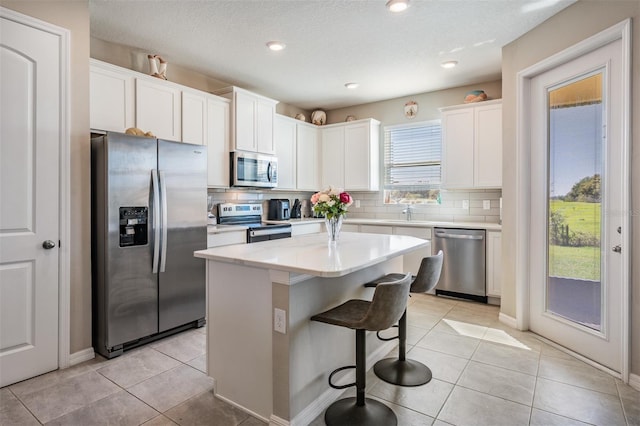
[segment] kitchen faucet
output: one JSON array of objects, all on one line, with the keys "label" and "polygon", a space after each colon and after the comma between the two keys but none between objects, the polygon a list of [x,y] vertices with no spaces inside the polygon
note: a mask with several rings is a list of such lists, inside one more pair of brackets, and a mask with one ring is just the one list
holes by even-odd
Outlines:
[{"label": "kitchen faucet", "polygon": [[412,213],[413,207],[411,204],[407,204],[405,209],[403,210],[402,211],[403,214],[406,214],[406,217],[407,221],[411,221],[412,217]]}]

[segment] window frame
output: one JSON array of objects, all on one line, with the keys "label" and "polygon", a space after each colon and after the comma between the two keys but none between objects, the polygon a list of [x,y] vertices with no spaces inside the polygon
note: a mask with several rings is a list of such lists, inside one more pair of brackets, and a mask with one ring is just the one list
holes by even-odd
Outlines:
[{"label": "window frame", "polygon": [[[406,123],[383,126],[382,136],[383,140],[382,147],[382,190],[383,204],[388,205],[399,204],[387,202],[387,193],[390,191],[402,191],[409,192],[413,190],[421,192],[428,191],[437,191],[438,194],[436,199],[427,199],[424,201],[410,204],[421,205],[439,204],[439,194],[442,189],[442,164],[443,160],[442,147],[442,121],[440,118],[411,123]],[[392,167],[388,161],[388,157],[390,138],[389,134],[396,130],[405,130],[416,128],[432,127],[439,126],[439,141],[440,143],[438,160],[431,160],[419,161],[412,163],[406,162],[399,166],[394,167],[406,167],[439,166],[440,170],[439,178],[437,183],[392,186],[389,182],[388,174]],[[433,143],[431,139],[426,142]],[[404,202],[401,204],[408,204]]]}]

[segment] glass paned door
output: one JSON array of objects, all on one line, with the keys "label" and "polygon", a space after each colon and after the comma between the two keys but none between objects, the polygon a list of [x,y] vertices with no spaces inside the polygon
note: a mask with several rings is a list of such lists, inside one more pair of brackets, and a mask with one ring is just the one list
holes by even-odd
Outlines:
[{"label": "glass paned door", "polygon": [[602,95],[603,71],[598,71],[548,89],[548,147],[549,163],[547,219],[548,223],[546,311],[581,325],[600,331],[602,322],[603,283],[601,277],[601,229],[602,189],[607,185],[602,185],[603,137],[603,125],[604,107]]},{"label": "glass paned door", "polygon": [[530,148],[529,279],[529,330],[616,371],[622,371],[622,326],[621,305],[625,300],[623,296],[621,248],[624,205],[623,150],[622,79],[621,42],[615,41],[548,70],[531,79]]}]

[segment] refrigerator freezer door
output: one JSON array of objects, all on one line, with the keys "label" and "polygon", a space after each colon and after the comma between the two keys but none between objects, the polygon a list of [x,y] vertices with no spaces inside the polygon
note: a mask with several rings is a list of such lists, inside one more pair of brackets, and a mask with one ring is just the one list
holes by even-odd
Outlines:
[{"label": "refrigerator freezer door", "polygon": [[157,143],[156,139],[135,137],[116,133],[110,133],[92,141],[94,232],[94,346],[102,355],[113,347],[158,332],[157,287],[157,275],[152,273],[154,238],[152,218],[153,214],[151,186],[151,170],[157,167]]},{"label": "refrigerator freezer door", "polygon": [[207,210],[207,155],[205,146],[158,140],[158,168],[162,176],[163,187],[161,193],[167,196],[160,205],[167,205],[163,222],[167,224],[167,229],[162,232],[166,239],[161,245],[167,248],[161,254],[161,263],[165,269],[159,273],[159,331],[162,332],[205,317],[205,261],[193,256],[193,252],[207,248],[206,214]]}]

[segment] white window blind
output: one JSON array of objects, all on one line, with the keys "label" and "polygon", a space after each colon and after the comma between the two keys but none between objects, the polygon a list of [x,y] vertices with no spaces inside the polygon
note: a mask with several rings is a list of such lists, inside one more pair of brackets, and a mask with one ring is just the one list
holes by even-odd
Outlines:
[{"label": "white window blind", "polygon": [[384,161],[385,167],[384,190],[440,189],[441,180],[441,163],[442,141],[441,124],[440,120],[433,120],[409,125],[393,126],[387,126],[384,130]]}]

